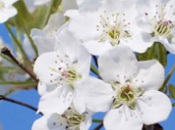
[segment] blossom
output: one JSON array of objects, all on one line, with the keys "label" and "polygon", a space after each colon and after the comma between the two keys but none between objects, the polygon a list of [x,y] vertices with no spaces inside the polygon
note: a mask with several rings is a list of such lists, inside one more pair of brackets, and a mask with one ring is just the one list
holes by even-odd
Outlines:
[{"label": "blossom", "polygon": [[80,114],[73,108],[68,108],[70,109],[66,110],[64,114],[60,115],[59,114],[45,115],[39,119],[35,121],[32,127],[32,130],[88,130],[91,124],[91,114]]},{"label": "blossom", "polygon": [[137,61],[136,57],[128,47],[116,47],[106,52],[100,56],[98,61],[99,67],[99,71],[100,75],[103,80],[100,80],[93,77],[89,77],[86,81],[82,81],[79,86],[82,85],[84,86],[76,89],[76,94],[75,98],[77,102],[82,105],[75,105],[79,111],[83,112],[87,110],[94,112],[103,112],[108,111],[104,119],[104,125],[107,130],[117,130],[115,129],[124,130],[128,130],[132,129],[137,130],[141,130],[143,124],[149,125],[158,122],[165,120],[171,112],[172,107],[171,103],[169,99],[166,95],[161,92],[157,91],[163,83],[164,79],[164,69],[162,65],[158,61],[154,60],[146,61]]},{"label": "blossom", "polygon": [[60,114],[61,114],[69,107],[72,102],[74,95],[74,90],[76,87],[76,83],[80,81],[88,76],[90,67],[91,57],[90,55],[82,45],[81,47],[81,42],[80,40],[75,38],[73,34],[71,33],[66,29],[63,30],[57,34],[56,38],[56,42],[55,51],[45,53],[39,56],[34,65],[34,71],[39,79],[40,81],[38,88],[39,92],[42,96],[39,103],[39,111],[43,112],[44,113],[51,113],[56,112]]},{"label": "blossom", "polygon": [[[65,14],[71,17],[70,23],[68,27],[71,32],[72,32],[78,37],[82,40],[85,46],[89,51],[91,53],[95,55],[99,55],[115,46],[119,46],[123,45],[128,46],[134,50],[134,51],[142,53],[146,51],[146,49],[152,45],[148,39],[149,39],[149,35],[144,34],[141,30],[136,23],[137,18],[136,20],[137,13],[135,9],[135,1],[117,1],[109,0],[111,1],[104,0],[102,1],[98,1],[96,6],[97,6],[96,10],[92,11],[90,11],[92,10],[80,12],[82,11],[70,11]],[[80,6],[85,6],[84,2],[80,2]],[[129,8],[127,7],[130,6]]]},{"label": "blossom", "polygon": [[35,0],[34,3],[34,5],[38,5],[37,6],[46,4],[50,2],[52,0]]},{"label": "blossom", "polygon": [[159,0],[150,0],[144,1],[138,0],[137,5],[137,9],[138,9],[140,13],[139,12],[138,18],[140,19],[138,23],[145,33],[149,34],[151,37],[150,36],[151,41],[159,42],[163,44],[168,51],[174,54],[175,54],[175,41],[174,37],[175,27],[175,19],[174,21],[175,15],[175,5],[173,0],[165,0],[167,1]]},{"label": "blossom", "polygon": [[35,43],[38,49],[39,53],[39,55],[43,54],[43,53],[52,51],[54,50],[55,42],[55,34],[56,32],[61,30],[61,28],[65,21],[65,19],[63,15],[64,14],[56,13],[51,15],[47,25],[45,26],[43,30],[37,29],[35,29],[35,28],[31,30],[31,36]]},{"label": "blossom", "polygon": [[0,0],[0,23],[4,23],[4,22],[8,21],[8,19],[16,15],[17,14],[17,10],[11,5],[17,1],[19,0]]}]

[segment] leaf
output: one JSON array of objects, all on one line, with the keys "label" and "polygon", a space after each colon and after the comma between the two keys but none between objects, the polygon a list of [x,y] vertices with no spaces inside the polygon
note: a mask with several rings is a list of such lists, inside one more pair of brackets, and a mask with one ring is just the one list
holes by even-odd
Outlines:
[{"label": "leaf", "polygon": [[139,61],[150,60],[155,59],[159,61],[164,67],[167,66],[167,55],[165,47],[160,43],[158,42],[154,42],[153,46],[149,48],[148,48],[146,52],[142,54],[137,53],[137,57]]},{"label": "leaf", "polygon": [[174,65],[170,71],[163,84],[159,90],[162,91],[163,91],[171,77],[175,69],[175,63]]},{"label": "leaf", "polygon": [[19,0],[19,1],[14,4],[14,5],[18,11],[18,13],[15,17],[11,18],[8,22],[10,25],[14,26],[21,31],[25,33],[31,34],[30,33],[31,29],[36,28],[42,29],[47,23],[48,20],[51,14],[55,13],[58,9],[61,3],[61,0],[53,0],[50,5],[51,6],[44,5],[39,7],[32,13],[29,12],[23,0]]},{"label": "leaf", "polygon": [[175,85],[174,87],[171,83],[169,86],[170,97],[171,96],[174,100],[175,98]]}]

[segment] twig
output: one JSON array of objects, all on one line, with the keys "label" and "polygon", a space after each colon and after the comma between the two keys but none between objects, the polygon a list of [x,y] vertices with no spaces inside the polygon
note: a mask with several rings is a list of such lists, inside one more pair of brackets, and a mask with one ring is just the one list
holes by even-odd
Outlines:
[{"label": "twig", "polygon": [[93,58],[96,65],[98,68],[98,62],[97,57],[93,55]]},{"label": "twig", "polygon": [[13,55],[10,50],[6,47],[5,46],[2,50],[1,48],[1,53],[7,56],[13,60],[19,67],[27,73],[37,82],[38,82],[38,78],[37,80],[36,75],[27,68],[20,63],[19,62]]},{"label": "twig", "polygon": [[97,126],[94,130],[98,130],[103,127],[103,123],[101,123],[101,124]]},{"label": "twig", "polygon": [[[18,101],[17,101],[13,99],[8,98],[2,95],[0,95],[0,100],[4,100],[10,102],[23,106],[35,111],[39,110],[38,109],[28,104]],[[42,113],[39,114],[44,115]]]}]

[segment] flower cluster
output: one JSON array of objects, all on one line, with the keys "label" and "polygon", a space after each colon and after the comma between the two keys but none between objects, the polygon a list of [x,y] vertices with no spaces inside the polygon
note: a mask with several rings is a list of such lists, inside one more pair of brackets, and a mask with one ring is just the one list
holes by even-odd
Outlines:
[{"label": "flower cluster", "polygon": [[[34,122],[31,130],[88,130],[93,122],[92,115],[99,112],[105,112],[106,114],[102,122],[106,130],[142,130],[143,125],[151,125],[166,120],[171,112],[172,106],[170,99],[165,93],[159,91],[165,80],[165,75],[164,64],[161,59],[163,54],[171,53],[175,54],[175,0],[81,0],[62,0],[61,13],[55,13],[51,15],[46,26],[41,29],[33,28],[29,37],[27,32],[23,44],[25,50],[29,52],[32,60],[34,58],[33,71],[36,75],[38,83],[37,88],[38,92],[41,97],[38,106],[38,113],[43,113],[42,117]],[[11,17],[18,13],[12,4],[18,0],[0,0],[0,23],[6,22]],[[35,12],[36,6],[47,5],[52,0],[34,0],[30,11]],[[31,50],[32,47],[36,47],[38,51]],[[37,46],[28,43],[32,41]],[[6,14],[7,17],[2,16],[1,14]],[[35,53],[39,55],[35,58]],[[65,6],[69,4],[73,6]],[[11,1],[9,4],[7,1]]]},{"label": "flower cluster", "polygon": [[[137,130],[141,130],[144,124],[148,125],[156,123],[167,119],[171,110],[171,103],[168,97],[158,90],[164,82],[164,67],[156,60],[138,61],[134,52],[143,53],[155,42],[159,42],[163,44],[169,52],[174,52],[173,40],[174,24],[173,18],[174,16],[174,6],[172,0],[166,2],[155,0],[154,1],[148,0],[146,4],[140,0],[133,1],[111,0],[94,1],[88,0],[82,1],[78,0],[78,9],[66,11],[65,16],[70,18],[62,27],[51,24],[46,28],[52,30],[37,38],[36,43],[49,44],[48,50],[38,57],[34,65],[34,71],[39,79],[38,91],[41,96],[38,112],[42,112],[44,116],[35,122],[32,129],[37,130],[43,129],[48,130],[60,129],[77,130],[88,130],[91,123],[91,115],[98,112],[107,112],[104,121],[104,127],[108,130],[127,130],[132,129]],[[91,54],[99,60],[97,62],[98,72],[95,77],[89,75],[91,62]],[[32,37],[37,37],[33,33]],[[52,18],[54,24],[54,18],[50,17]],[[55,15],[54,17],[60,18]]]}]

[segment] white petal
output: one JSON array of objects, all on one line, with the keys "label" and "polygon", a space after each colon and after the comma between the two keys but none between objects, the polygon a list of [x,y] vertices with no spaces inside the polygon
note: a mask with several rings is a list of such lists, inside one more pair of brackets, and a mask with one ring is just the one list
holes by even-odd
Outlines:
[{"label": "white petal", "polygon": [[111,49],[112,47],[112,45],[108,42],[101,43],[95,40],[93,41],[89,41],[84,43],[84,45],[91,54],[96,55],[100,55],[104,53],[106,51]]},{"label": "white petal", "polygon": [[78,10],[70,9],[71,10],[67,10],[64,14],[66,16],[71,18],[75,17],[79,15],[79,11]]},{"label": "white petal", "polygon": [[88,12],[97,11],[99,8],[101,4],[102,0],[96,0],[94,3],[94,0],[77,0],[77,3],[80,11],[83,12]]},{"label": "white petal", "polygon": [[57,33],[56,40],[55,50],[58,50],[64,52],[64,54],[65,54],[69,55],[69,59],[70,57],[72,61],[77,60],[78,56],[79,45],[81,44],[80,40],[77,36],[76,38],[75,35],[66,28],[63,29]]},{"label": "white petal", "polygon": [[73,93],[65,88],[67,87],[65,86],[64,85],[62,89],[61,85],[60,88],[58,88],[51,92],[46,94],[40,98],[39,104],[38,111],[43,113],[46,114],[50,114],[54,113],[63,114],[68,107],[70,107],[70,106],[72,102],[73,97]]},{"label": "white petal", "polygon": [[50,117],[46,116],[44,116],[40,118],[35,121],[32,127],[32,130],[49,130],[47,124],[47,119]]},{"label": "white petal", "polygon": [[47,3],[51,1],[52,0],[35,0],[35,3],[34,4],[39,6],[40,5],[46,4]]},{"label": "white petal", "polygon": [[87,50],[83,47],[85,46],[80,46],[79,49],[78,54],[79,52],[78,59],[78,73],[82,74],[83,75],[89,75],[90,71],[91,60],[91,56],[89,52],[87,52]]},{"label": "white petal", "polygon": [[55,85],[47,85],[41,82],[39,82],[38,85],[38,92],[40,96],[44,96],[43,95],[52,91],[59,86]]},{"label": "white petal", "polygon": [[147,33],[141,33],[141,32],[138,34],[134,34],[136,35],[131,38],[128,38],[127,41],[123,40],[122,42],[122,39],[120,44],[122,44],[128,46],[134,51],[140,53],[144,53],[148,48],[152,46],[153,42],[151,40],[151,35]]},{"label": "white petal", "polygon": [[132,52],[130,48],[128,47],[116,47],[106,52],[100,56],[98,61],[99,65],[99,72],[101,76],[104,80],[108,82],[115,81],[120,81],[118,82],[123,83],[127,80],[129,80],[135,75],[133,74],[137,74],[138,64],[138,62],[135,56]]},{"label": "white petal", "polygon": [[4,3],[6,7],[8,7],[12,5],[13,4],[19,0],[2,0]]},{"label": "white petal", "polygon": [[146,91],[138,100],[138,102],[140,106],[140,108],[143,114],[144,123],[148,125],[163,121],[167,119],[171,111],[172,107],[170,100],[164,93],[154,90],[148,90],[150,91]]},{"label": "white petal", "polygon": [[[100,35],[102,35],[95,29],[98,27],[95,27],[99,24],[100,18],[98,12],[94,13],[88,13],[74,17],[70,20],[69,29],[69,31],[74,32],[72,33],[76,35],[75,36],[79,37],[83,42],[85,41],[89,41],[89,39],[95,39],[99,40],[100,39]],[[92,21],[93,19],[93,23]]]},{"label": "white petal", "polygon": [[130,114],[131,111],[134,112],[131,110],[126,106],[122,106],[119,108],[110,110],[107,114],[104,119],[104,126],[106,129],[107,130],[141,130],[143,125],[142,119],[139,117],[133,115],[132,117]]},{"label": "white petal", "polygon": [[174,41],[175,41],[173,36],[172,40],[172,44],[171,41],[167,41],[169,40],[165,37],[155,37],[151,39],[153,40],[151,41],[157,41],[163,44],[168,51],[173,54],[175,54],[175,48]]},{"label": "white petal", "polygon": [[161,86],[164,81],[164,75],[165,71],[163,67],[158,61],[154,60],[149,60],[151,61],[143,61],[139,62],[139,69],[138,73],[134,79],[132,79],[132,83],[133,82],[135,87],[143,88],[147,90],[148,89],[154,89],[158,90]]},{"label": "white petal", "polygon": [[64,24],[65,20],[65,18],[63,14],[61,13],[54,13],[56,14],[52,14],[49,19],[48,24],[44,27],[43,32],[44,32],[49,35],[49,34],[52,35],[53,35],[53,33],[57,30]]},{"label": "white petal", "polygon": [[57,115],[55,114],[51,114],[53,115],[45,115],[39,119],[35,121],[32,127],[32,130],[64,130],[66,129],[66,125],[68,125],[64,122],[60,122],[61,118]]},{"label": "white petal", "polygon": [[91,125],[92,121],[91,115],[92,116],[91,114],[87,114],[86,117],[85,121],[80,124],[80,130],[88,130]]},{"label": "white petal", "polygon": [[32,40],[33,38],[35,45],[36,43],[37,49],[38,47],[39,55],[40,55],[46,52],[49,52],[54,50],[55,42],[55,41],[54,37],[53,37],[48,34],[47,36],[42,30],[36,29],[32,29],[31,34]]},{"label": "white petal", "polygon": [[47,52],[49,53],[45,53],[38,57],[34,65],[34,71],[37,76],[41,82],[47,85],[53,85],[59,82],[54,79],[59,79],[60,75],[58,72],[53,71],[53,69],[56,69],[57,70],[60,66],[61,63],[59,63],[59,59],[56,54],[56,52]]},{"label": "white petal", "polygon": [[62,8],[63,12],[64,12],[69,9],[77,9],[78,8],[76,2],[76,0],[70,0],[72,1],[68,0],[64,0],[62,1],[63,9]]},{"label": "white petal", "polygon": [[10,18],[16,15],[17,14],[17,10],[12,6],[9,6],[11,7],[1,9],[0,12],[0,23],[4,23],[5,22]]},{"label": "white petal", "polygon": [[87,78],[76,84],[75,94],[74,105],[77,110],[77,111],[81,113],[90,110],[88,111],[95,112],[104,112],[108,110],[113,100],[112,96],[113,97],[115,95],[110,85],[105,83],[102,81],[93,77],[87,77]]}]

